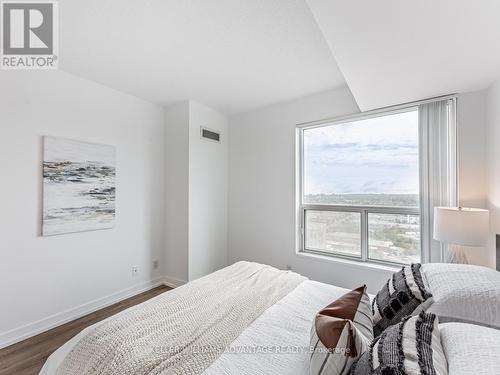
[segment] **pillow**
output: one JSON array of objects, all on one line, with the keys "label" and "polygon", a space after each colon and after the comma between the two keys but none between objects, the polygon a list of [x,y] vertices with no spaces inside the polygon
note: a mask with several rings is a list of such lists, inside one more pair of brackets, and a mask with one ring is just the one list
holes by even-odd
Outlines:
[{"label": "pillow", "polygon": [[409,266],[405,266],[399,271],[393,274],[386,284],[377,294],[372,303],[372,308],[374,327],[374,335],[378,336],[388,327],[398,323],[405,317],[412,314],[416,315],[421,311],[426,309],[432,302],[432,294],[425,288],[420,270],[422,264],[413,264]]},{"label": "pillow", "polygon": [[500,330],[470,324],[458,323],[446,323],[439,325],[442,345],[448,364],[448,369],[451,374],[456,375],[485,375],[500,374]]},{"label": "pillow", "polygon": [[496,328],[500,328],[500,272],[484,267],[472,265],[458,264],[433,263],[422,265],[422,272],[429,289],[433,295],[433,304],[428,311],[438,315],[441,322],[459,321],[479,324]]},{"label": "pillow", "polygon": [[378,337],[374,341],[369,349],[351,367],[350,375],[380,374],[385,375],[444,375],[448,374],[446,357],[442,348],[437,315],[422,312],[417,316],[410,316],[403,319],[399,324],[389,327]]},{"label": "pillow", "polygon": [[363,352],[367,350],[373,337],[372,326],[372,317],[370,309],[370,301],[365,285],[344,295],[326,307],[317,314],[311,332],[311,346],[312,352],[310,360],[310,375],[336,375],[347,374],[351,365]]}]

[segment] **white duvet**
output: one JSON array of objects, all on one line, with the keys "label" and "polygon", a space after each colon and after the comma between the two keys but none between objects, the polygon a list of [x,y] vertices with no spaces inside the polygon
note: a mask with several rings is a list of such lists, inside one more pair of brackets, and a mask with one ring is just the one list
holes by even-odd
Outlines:
[{"label": "white duvet", "polygon": [[[310,331],[314,317],[319,310],[347,292],[349,290],[326,284],[308,280],[303,282],[289,294],[269,308],[247,327],[219,358],[208,368],[202,373],[206,375],[243,374],[255,375],[259,374],[278,375],[303,375],[309,373],[309,347]],[[40,372],[41,375],[54,375],[58,367],[66,356],[82,337],[86,335],[89,330],[103,322],[101,322],[84,330],[61,347],[51,355]]]}]

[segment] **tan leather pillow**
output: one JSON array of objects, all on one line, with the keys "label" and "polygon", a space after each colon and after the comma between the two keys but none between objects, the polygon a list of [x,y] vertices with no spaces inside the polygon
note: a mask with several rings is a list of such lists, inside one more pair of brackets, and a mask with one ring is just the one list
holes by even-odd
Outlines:
[{"label": "tan leather pillow", "polygon": [[320,311],[316,316],[311,332],[311,345],[312,351],[310,363],[310,375],[326,375],[347,374],[350,367],[355,360],[367,350],[373,338],[372,318],[370,300],[366,291],[366,286],[362,286],[347,293]]}]

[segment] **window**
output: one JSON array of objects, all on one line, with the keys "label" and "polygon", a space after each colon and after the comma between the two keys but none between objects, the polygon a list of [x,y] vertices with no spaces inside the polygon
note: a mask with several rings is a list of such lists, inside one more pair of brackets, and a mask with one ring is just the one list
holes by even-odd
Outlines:
[{"label": "window", "polygon": [[363,261],[405,264],[421,260],[420,188],[419,167],[419,119],[418,106],[348,121],[341,121],[300,128],[298,132],[300,145],[300,251],[350,258]]}]

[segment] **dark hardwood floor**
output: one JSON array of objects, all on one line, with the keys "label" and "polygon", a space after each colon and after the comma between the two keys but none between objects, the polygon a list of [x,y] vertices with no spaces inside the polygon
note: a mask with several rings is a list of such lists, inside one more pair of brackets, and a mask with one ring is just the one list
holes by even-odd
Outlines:
[{"label": "dark hardwood floor", "polygon": [[143,302],[162,293],[171,289],[165,286],[160,286],[107,307],[60,326],[15,344],[0,350],[0,375],[33,375],[38,374],[47,358],[57,349],[83,329],[125,309]]}]

